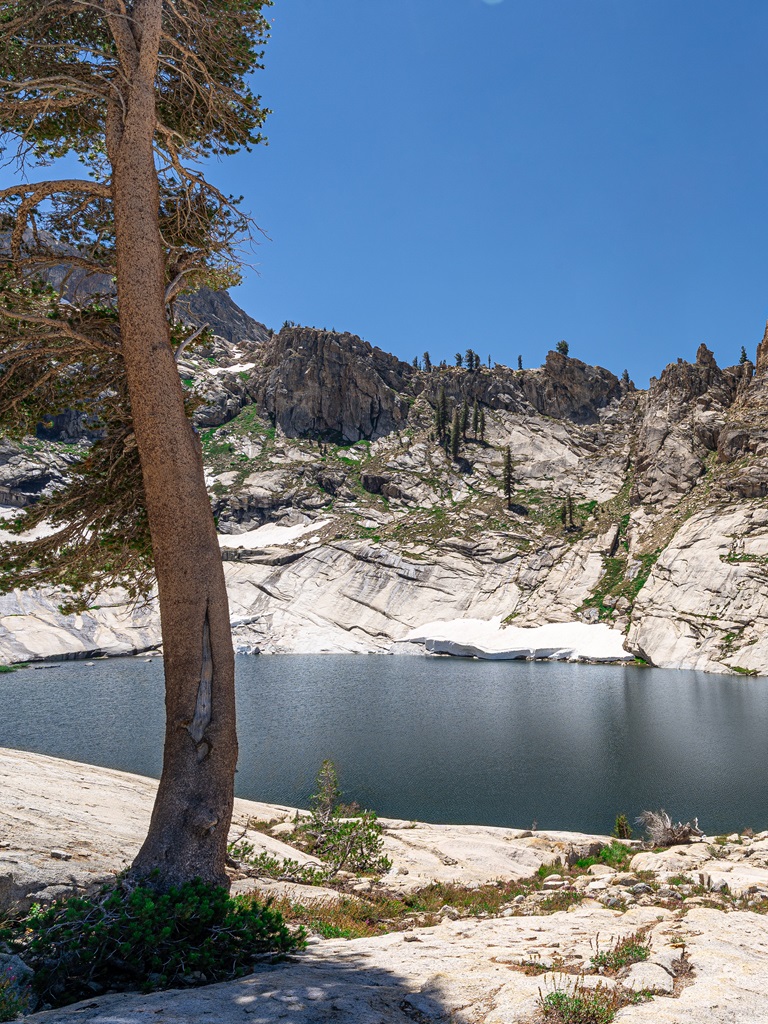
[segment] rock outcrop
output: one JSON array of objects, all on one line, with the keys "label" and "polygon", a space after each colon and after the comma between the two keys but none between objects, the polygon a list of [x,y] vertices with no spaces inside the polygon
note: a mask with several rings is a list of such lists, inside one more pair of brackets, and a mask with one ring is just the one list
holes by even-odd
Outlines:
[{"label": "rock outcrop", "polygon": [[252,318],[235,303],[227,292],[213,290],[203,287],[193,294],[179,298],[176,303],[176,314],[198,327],[206,325],[214,335],[232,344],[265,343],[271,336],[272,332],[261,323]]},{"label": "rock outcrop", "polygon": [[404,394],[413,371],[408,365],[352,335],[298,327],[285,328],[265,345],[261,365],[249,384],[249,389],[260,411],[289,437],[313,436],[335,438],[343,441],[374,440],[405,427],[408,416],[408,403]]},{"label": "rock outcrop", "polygon": [[691,489],[705,471],[707,458],[718,449],[718,441],[729,410],[742,384],[751,378],[752,365],[748,363],[722,370],[718,367],[710,350],[700,345],[695,365],[680,360],[667,366],[658,380],[653,379],[645,402],[639,429],[633,495],[634,503],[672,504]]},{"label": "rock outcrop", "polygon": [[[210,1019],[219,1024],[270,1024],[289,1021],[293,1024],[450,1024],[528,1024],[539,1016],[541,996],[574,983],[572,974],[534,966],[564,960],[567,968],[589,963],[597,942],[618,941],[643,928],[652,944],[652,959],[626,973],[639,989],[655,989],[653,999],[623,1008],[620,1019],[628,1024],[732,1024],[766,1024],[768,1017],[760,979],[768,972],[766,918],[747,913],[724,914],[715,909],[693,909],[678,923],[670,909],[638,908],[621,917],[592,903],[567,914],[563,912],[547,917],[446,921],[435,927],[368,939],[323,941],[283,965],[258,965],[254,973],[238,981],[196,989],[146,995],[113,995],[25,1018],[33,1024],[140,1024],[159,1019],[171,1024]],[[684,944],[694,970],[686,985],[675,984],[671,964]]]},{"label": "rock outcrop", "polygon": [[627,645],[651,662],[669,667],[721,671],[724,667],[745,673],[765,674],[768,660],[768,510],[762,503],[751,502],[728,508],[707,509],[694,515],[682,525],[657,560],[635,604]]},{"label": "rock outcrop", "polygon": [[48,446],[35,439],[29,439],[21,445],[0,436],[0,507],[23,507],[61,487],[67,479],[67,467],[79,458],[83,453],[59,446]]}]

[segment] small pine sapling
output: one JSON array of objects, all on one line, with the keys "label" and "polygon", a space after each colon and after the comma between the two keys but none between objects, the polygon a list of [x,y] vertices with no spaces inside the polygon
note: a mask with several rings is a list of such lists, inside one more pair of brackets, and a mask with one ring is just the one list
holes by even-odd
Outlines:
[{"label": "small pine sapling", "polygon": [[450,448],[451,457],[454,461],[458,459],[460,450],[461,436],[461,429],[460,414],[458,408],[454,410],[451,429]]},{"label": "small pine sapling", "polygon": [[612,832],[613,837],[620,839],[628,840],[632,838],[632,829],[626,816],[623,812],[616,816],[615,821],[614,828]]},{"label": "small pine sapling", "polygon": [[504,452],[504,458],[502,479],[507,508],[511,507],[512,487],[512,468],[511,453],[509,445],[507,445]]}]

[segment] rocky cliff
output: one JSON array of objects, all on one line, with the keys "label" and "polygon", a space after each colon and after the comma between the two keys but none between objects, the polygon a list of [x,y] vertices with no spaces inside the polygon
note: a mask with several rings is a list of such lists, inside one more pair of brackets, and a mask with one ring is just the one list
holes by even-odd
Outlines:
[{"label": "rocky cliff", "polygon": [[[655,665],[768,674],[768,390],[768,363],[762,342],[755,362],[721,369],[704,345],[694,362],[673,361],[644,392],[604,369],[552,352],[538,369],[413,367],[352,335],[289,325],[276,335],[213,295],[194,313],[206,322],[219,313],[228,330],[207,349],[184,354],[179,373],[198,403],[196,413],[230,586],[236,635],[242,649],[384,651],[428,621],[474,618],[532,626],[547,622],[606,622],[625,633],[627,650]],[[59,616],[54,595],[0,598],[0,661],[132,646],[129,622],[114,595],[86,624]],[[24,446],[0,443],[0,503],[19,505],[61,482],[79,447],[37,439]],[[455,410],[467,417],[455,459],[440,434],[435,414],[444,394],[448,421]],[[136,647],[148,646],[158,634],[150,612],[136,620]],[[513,467],[510,501],[503,492],[503,460],[508,447]]]}]

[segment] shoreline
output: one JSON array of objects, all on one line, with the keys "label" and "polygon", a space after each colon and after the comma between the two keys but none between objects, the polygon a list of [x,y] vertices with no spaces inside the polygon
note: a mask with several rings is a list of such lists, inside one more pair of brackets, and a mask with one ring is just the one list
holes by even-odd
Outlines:
[{"label": "shoreline", "polygon": [[[295,644],[285,650],[263,650],[256,645],[238,643],[237,632],[239,620],[232,621],[237,656],[301,655],[319,656],[324,655],[444,656],[477,660],[562,662],[656,667],[624,649],[624,633],[605,624],[594,624],[577,621],[545,623],[523,627],[507,624],[498,616],[488,620],[473,618],[434,620],[408,630],[403,636],[392,639],[388,645],[373,649],[347,648],[320,640],[309,648]],[[146,627],[138,631],[141,638],[139,645],[131,644],[130,628],[110,631],[95,623],[91,629],[84,629],[83,615],[66,617],[73,620],[66,631],[59,626],[48,631],[49,622],[32,614],[16,614],[5,618],[6,624],[11,617],[32,619],[25,642],[19,640],[22,630],[13,635],[7,633],[3,644],[1,613],[0,619],[0,665],[7,667],[125,657],[162,656],[161,640],[147,635]],[[88,636],[99,634],[101,643],[88,646]]]},{"label": "shoreline", "polygon": [[[114,826],[113,815],[122,812],[122,841],[133,832],[138,845],[143,840],[142,823],[148,823],[158,779],[125,771],[15,748],[0,747],[0,811],[5,832],[15,832],[14,822],[22,831],[15,836],[32,836],[35,823],[45,820],[44,806],[55,829],[62,829],[62,842],[77,845],[78,838],[70,832],[82,832],[89,826],[110,846],[118,839],[108,831],[101,833],[105,825]],[[449,837],[474,838],[480,846],[488,840],[505,852],[516,841],[529,840],[550,852],[575,851],[611,844],[615,838],[607,834],[564,829],[417,821],[383,816],[378,819],[387,834],[434,833],[429,842],[439,842]],[[741,846],[742,860],[756,863],[755,853],[765,854],[765,891],[768,898],[768,822],[760,833],[750,829],[719,835],[694,837],[687,842],[663,849],[653,848],[638,838],[617,840],[628,848],[651,859],[684,856],[703,862],[711,846]],[[231,831],[237,834],[250,819],[265,820],[278,824],[309,813],[307,808],[236,797]],[[5,834],[0,845],[0,867],[8,860],[9,834]],[[436,863],[443,862],[443,868],[458,868],[453,874],[460,874],[464,867],[446,863],[439,850],[431,850]],[[247,829],[248,841],[265,842],[265,831]],[[77,796],[83,788],[89,791],[87,807],[79,807]],[[415,849],[419,846],[410,835],[406,846]],[[23,807],[25,798],[33,802],[30,808]],[[483,881],[503,876],[491,873]],[[121,860],[125,860],[126,849],[121,845]],[[487,864],[484,870],[491,871],[494,865]],[[409,857],[406,849],[398,857]],[[708,859],[723,860],[720,855]]]},{"label": "shoreline", "polygon": [[[302,908],[311,919],[380,898],[403,900],[431,885],[440,885],[446,903],[432,914],[414,913],[384,932],[355,938],[327,937],[311,926],[308,947],[277,964],[257,959],[252,974],[231,982],[143,994],[139,992],[99,993],[87,1001],[29,1015],[30,1024],[141,1024],[159,1014],[173,1024],[210,1017],[219,1024],[249,1024],[255,1011],[261,1024],[278,1024],[290,1008],[294,1024],[315,1024],[329,1012],[341,1024],[400,1024],[405,1018],[435,1024],[445,1021],[529,1024],[536,1016],[540,991],[577,983],[586,987],[619,985],[654,993],[652,1000],[626,1005],[620,1016],[630,1024],[723,1024],[722,1006],[729,1020],[768,1024],[762,979],[768,976],[768,835],[713,837],[656,852],[634,848],[626,868],[614,868],[593,856],[612,841],[606,836],[473,826],[437,825],[382,818],[385,851],[393,866],[380,882],[345,877],[342,890],[272,880],[235,869],[232,893],[273,899],[280,908]],[[21,908],[101,885],[130,863],[144,836],[157,783],[144,777],[20,751],[0,749],[0,906]],[[313,860],[284,842],[295,808],[236,800],[231,837],[252,843],[256,851],[305,862]],[[649,950],[644,959],[607,978],[589,965],[596,952],[639,934]],[[461,895],[494,890],[499,895],[493,908],[461,902]],[[581,869],[575,861],[586,856],[591,866]]]}]

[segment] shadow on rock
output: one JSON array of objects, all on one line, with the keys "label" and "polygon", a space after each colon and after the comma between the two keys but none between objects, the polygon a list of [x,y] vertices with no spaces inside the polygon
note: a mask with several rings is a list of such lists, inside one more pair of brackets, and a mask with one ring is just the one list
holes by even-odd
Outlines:
[{"label": "shadow on rock", "polygon": [[[333,942],[333,949],[314,948],[276,963],[261,962],[253,974],[237,980],[203,987],[146,994],[121,993],[34,1014],[25,1018],[31,1024],[141,1024],[160,1021],[164,1024],[189,1024],[193,1021],[208,1020],[217,1024],[272,1024],[281,1021],[293,1024],[433,1024],[446,1024],[453,1019],[441,996],[439,986],[420,982],[417,970],[411,980],[392,971],[366,964],[367,953],[350,945],[349,951]],[[401,933],[397,935],[398,948],[403,940]]]}]

